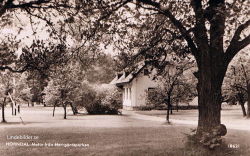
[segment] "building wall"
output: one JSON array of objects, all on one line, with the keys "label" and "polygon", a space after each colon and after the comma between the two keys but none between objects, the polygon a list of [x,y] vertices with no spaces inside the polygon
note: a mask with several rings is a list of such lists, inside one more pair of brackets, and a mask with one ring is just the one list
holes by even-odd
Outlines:
[{"label": "building wall", "polygon": [[136,104],[135,105],[136,107],[141,106],[146,106],[146,101],[148,88],[155,88],[159,85],[158,84],[156,81],[152,80],[152,78],[148,76],[146,76],[142,73],[141,73],[134,79],[136,86],[136,98],[135,102]]},{"label": "building wall", "polygon": [[[142,70],[132,81],[132,82],[123,85],[123,109],[129,110],[133,110],[133,106],[134,107],[146,106],[146,101],[148,88],[155,88],[158,86],[158,82],[152,80],[152,76],[144,75],[144,71]],[[153,73],[152,74],[153,76]]]}]

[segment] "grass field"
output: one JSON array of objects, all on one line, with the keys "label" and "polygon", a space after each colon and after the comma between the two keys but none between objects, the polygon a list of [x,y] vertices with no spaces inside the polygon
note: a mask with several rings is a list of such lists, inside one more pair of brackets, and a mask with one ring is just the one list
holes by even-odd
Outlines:
[{"label": "grass field", "polygon": [[[241,155],[248,156],[250,152],[250,131],[234,130],[229,129],[225,141],[226,147],[213,151],[207,151],[202,148],[191,146],[186,143],[186,138],[185,133],[189,133],[191,128],[196,127],[192,125],[168,125],[161,121],[143,120],[134,117],[130,114],[118,115],[85,115],[75,116],[69,115],[67,120],[63,120],[63,111],[61,108],[56,110],[56,115],[53,119],[51,112],[52,108],[34,107],[36,108],[23,108],[20,116],[23,120],[22,124],[19,117],[12,117],[8,108],[6,112],[8,124],[0,124],[0,156],[47,156],[54,155],[59,156],[84,155],[98,155],[102,156],[119,155],[132,155],[136,156],[153,155],[176,156],[207,155],[211,156],[216,155],[233,155],[237,156]],[[89,147],[32,147],[6,146],[6,142],[28,142],[29,144],[33,143],[62,143],[89,144]],[[39,139],[33,140],[13,140],[7,139],[7,136],[14,136],[17,135],[39,136]],[[240,145],[237,149],[227,148],[228,144]]]}]

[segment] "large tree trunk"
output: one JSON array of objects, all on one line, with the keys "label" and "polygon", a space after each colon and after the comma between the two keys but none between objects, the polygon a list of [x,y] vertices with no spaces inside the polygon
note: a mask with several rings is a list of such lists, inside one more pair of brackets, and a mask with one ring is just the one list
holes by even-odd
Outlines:
[{"label": "large tree trunk", "polygon": [[4,97],[4,100],[2,104],[2,122],[5,123],[6,122],[5,117],[5,107],[6,97]]},{"label": "large tree trunk", "polygon": [[216,127],[216,126],[220,125],[221,121],[220,119],[221,115],[221,100],[220,98],[221,94],[219,89],[211,88],[213,87],[211,83],[206,83],[199,87],[198,96],[198,106],[199,110],[198,127],[197,132],[198,134],[202,134],[202,132],[210,132],[212,128]]},{"label": "large tree trunk", "polygon": [[221,123],[221,108],[222,98],[221,89],[224,77],[227,69],[227,65],[224,64],[223,57],[214,52],[215,56],[211,57],[210,53],[209,55],[205,57],[203,56],[202,62],[200,62],[199,71],[197,76],[198,80],[197,88],[198,92],[198,106],[199,112],[198,123],[197,134],[198,136],[202,135],[203,132],[211,132],[213,128],[218,127]]}]

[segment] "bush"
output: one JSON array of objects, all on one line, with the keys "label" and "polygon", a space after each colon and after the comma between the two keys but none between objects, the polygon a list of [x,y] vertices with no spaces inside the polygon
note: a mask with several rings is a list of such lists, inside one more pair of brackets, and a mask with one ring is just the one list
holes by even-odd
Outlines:
[{"label": "bush", "polygon": [[159,89],[161,88],[157,88],[152,91],[148,92],[148,95],[146,101],[146,106],[149,108],[153,109],[157,109],[161,110],[165,108],[166,108],[166,104],[164,104],[164,100],[165,96],[163,93],[164,93],[163,90]]},{"label": "bush", "polygon": [[149,105],[147,106],[141,106],[133,107],[134,110],[143,111],[148,111],[153,109],[155,107],[153,107]]},{"label": "bush", "polygon": [[84,106],[88,113],[91,114],[117,114],[121,113],[118,110],[122,108],[121,93],[118,89],[114,88],[110,88],[102,89],[98,88],[100,89],[92,93],[92,95],[87,97],[92,97],[90,101],[90,99],[86,100],[89,102],[84,103]]},{"label": "bush", "polygon": [[[160,88],[157,88],[152,91],[148,92],[148,95],[146,101],[146,108],[140,108],[142,111],[142,109],[147,110],[145,109],[151,110],[149,109],[163,110],[167,110],[167,105],[164,100],[166,98],[166,94],[164,90]],[[175,110],[178,108],[180,110],[197,109],[198,109],[198,106],[188,105],[183,105],[185,103],[189,103],[187,102],[193,99],[193,97],[185,96],[187,95],[177,98],[171,98],[172,109]],[[179,104],[177,107],[177,103],[179,103]],[[182,104],[181,106],[180,104],[181,102]]]}]

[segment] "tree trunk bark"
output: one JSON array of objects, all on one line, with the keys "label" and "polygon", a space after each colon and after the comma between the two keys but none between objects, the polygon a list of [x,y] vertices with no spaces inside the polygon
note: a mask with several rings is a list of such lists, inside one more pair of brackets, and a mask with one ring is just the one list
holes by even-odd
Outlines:
[{"label": "tree trunk bark", "polygon": [[17,113],[16,103],[15,101],[14,113],[15,117]]},{"label": "tree trunk bark", "polygon": [[250,82],[247,87],[247,92],[248,96],[247,105],[248,109],[247,110],[247,118],[250,118]]},{"label": "tree trunk bark", "polygon": [[71,108],[74,116],[75,115],[78,113],[76,106],[75,108],[71,102],[70,103]]},{"label": "tree trunk bark", "polygon": [[5,117],[5,107],[6,97],[4,97],[4,100],[2,104],[2,122],[5,123],[6,122]]},{"label": "tree trunk bark", "polygon": [[224,64],[223,59],[222,60],[219,56],[215,56],[212,60],[210,56],[203,58],[201,66],[200,65],[197,79],[198,77],[197,91],[198,89],[198,109],[199,113],[198,122],[197,135],[200,136],[205,132],[212,132],[212,129],[220,125],[221,123],[221,108],[222,98],[221,89],[224,77],[227,69],[227,65]]},{"label": "tree trunk bark", "polygon": [[169,114],[170,110],[169,107],[169,103],[168,105],[166,118],[166,120],[169,124],[170,121],[169,120]]},{"label": "tree trunk bark", "polygon": [[64,112],[64,119],[67,119],[66,113],[67,115],[66,108],[66,104],[63,104]]},{"label": "tree trunk bark", "polygon": [[177,101],[176,106],[176,110],[178,113],[179,107],[179,101]]},{"label": "tree trunk bark", "polygon": [[239,102],[240,106],[241,105],[243,116],[244,117],[247,115],[246,110],[244,104],[245,103]]},{"label": "tree trunk bark", "polygon": [[244,104],[244,95],[242,93],[238,93],[237,95],[239,103],[241,106],[242,111],[243,115],[244,118],[247,114],[246,111]]},{"label": "tree trunk bark", "polygon": [[53,112],[53,116],[54,118],[56,104],[54,104]]},{"label": "tree trunk bark", "polygon": [[18,113],[20,113],[20,104],[18,104]]},{"label": "tree trunk bark", "polygon": [[11,105],[12,115],[14,115],[14,106],[12,102],[11,101]]},{"label": "tree trunk bark", "polygon": [[221,95],[219,90],[207,89],[208,86],[209,88],[209,84],[207,84],[200,87],[200,90],[198,94],[198,106],[199,110],[198,125],[197,133],[200,134],[202,134],[202,132],[210,132],[212,128],[216,127],[216,126],[220,125],[221,121],[220,119],[221,115],[221,106],[220,95]]},{"label": "tree trunk bark", "polygon": [[169,124],[169,121],[170,123],[169,118],[170,111],[171,107],[170,109],[171,105],[170,107],[171,103],[170,105],[171,101],[170,96],[168,94],[167,101],[167,111],[166,120]]}]

